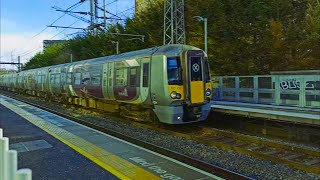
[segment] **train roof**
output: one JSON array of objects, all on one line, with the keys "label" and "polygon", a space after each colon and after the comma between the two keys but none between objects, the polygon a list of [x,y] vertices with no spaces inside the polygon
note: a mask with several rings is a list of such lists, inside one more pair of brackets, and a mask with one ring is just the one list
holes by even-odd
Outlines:
[{"label": "train roof", "polygon": [[175,44],[171,45],[166,45],[158,47],[151,48],[140,50],[119,54],[108,56],[95,58],[87,60],[79,61],[72,63],[74,65],[80,64],[95,63],[99,63],[127,59],[131,59],[148,56],[153,55],[161,55],[165,54],[168,56],[176,56],[181,53],[185,50],[193,49],[197,49],[198,51],[198,48],[188,45]]},{"label": "train roof", "polygon": [[151,48],[145,49],[119,54],[96,58],[68,63],[61,64],[44,67],[22,71],[24,73],[32,72],[36,70],[43,70],[68,66],[73,65],[80,65],[92,63],[94,64],[112,61],[116,61],[126,59],[131,59],[148,56],[153,55],[161,55],[165,54],[168,56],[176,56],[182,53],[183,51],[192,49],[193,50],[198,50],[200,49],[193,46],[178,44],[173,44],[171,45],[166,45],[158,47]]}]

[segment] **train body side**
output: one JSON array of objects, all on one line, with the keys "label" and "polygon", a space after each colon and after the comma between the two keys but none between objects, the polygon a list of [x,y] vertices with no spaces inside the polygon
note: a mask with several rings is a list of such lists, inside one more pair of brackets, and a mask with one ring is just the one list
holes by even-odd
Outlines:
[{"label": "train body side", "polygon": [[123,114],[134,112],[139,113],[148,118],[149,111],[153,112],[161,122],[171,124],[178,124],[201,121],[206,118],[210,109],[209,100],[211,96],[211,89],[210,78],[207,74],[209,70],[205,53],[201,50],[192,46],[182,45],[169,45],[116,55],[87,60],[24,71],[14,74],[0,75],[0,86],[8,90],[23,92],[28,94],[63,100],[71,103],[100,109],[109,111],[119,111]]}]

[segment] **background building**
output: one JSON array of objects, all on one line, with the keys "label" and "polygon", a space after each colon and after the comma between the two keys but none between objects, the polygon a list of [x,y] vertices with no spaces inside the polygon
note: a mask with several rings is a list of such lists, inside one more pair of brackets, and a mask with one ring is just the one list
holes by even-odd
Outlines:
[{"label": "background building", "polygon": [[49,47],[53,45],[65,43],[67,41],[65,40],[43,40],[43,52]]}]

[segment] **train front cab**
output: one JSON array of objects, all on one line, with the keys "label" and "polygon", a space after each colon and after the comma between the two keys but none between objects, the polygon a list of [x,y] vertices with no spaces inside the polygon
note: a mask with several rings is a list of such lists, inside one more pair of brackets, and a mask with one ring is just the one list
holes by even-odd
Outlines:
[{"label": "train front cab", "polygon": [[155,105],[154,111],[158,117],[162,122],[170,124],[181,124],[201,121],[206,119],[210,111],[210,102],[212,91],[212,87],[211,85],[208,61],[205,53],[201,50],[187,50],[181,56],[169,57],[165,57],[164,64],[165,70],[163,74],[164,83],[167,90],[165,93],[165,97],[169,97],[169,103],[167,106]]}]

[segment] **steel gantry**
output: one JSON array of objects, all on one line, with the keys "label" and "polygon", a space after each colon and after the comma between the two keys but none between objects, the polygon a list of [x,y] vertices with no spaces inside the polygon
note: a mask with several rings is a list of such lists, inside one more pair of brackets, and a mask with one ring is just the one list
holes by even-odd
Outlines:
[{"label": "steel gantry", "polygon": [[184,0],[164,0],[164,32],[163,43],[164,45],[169,44],[184,44],[186,43],[185,30],[184,9]]}]

